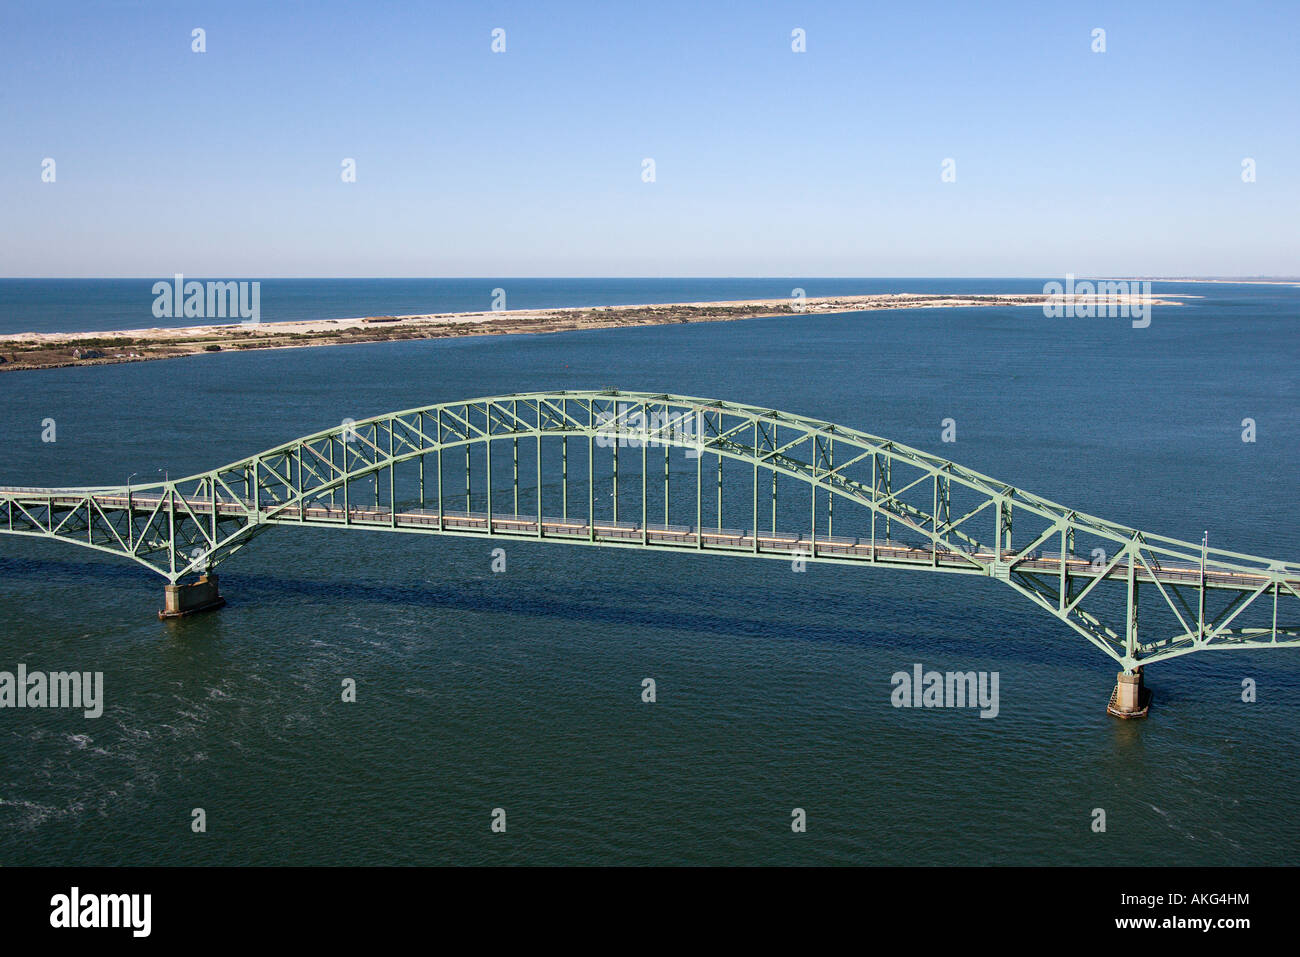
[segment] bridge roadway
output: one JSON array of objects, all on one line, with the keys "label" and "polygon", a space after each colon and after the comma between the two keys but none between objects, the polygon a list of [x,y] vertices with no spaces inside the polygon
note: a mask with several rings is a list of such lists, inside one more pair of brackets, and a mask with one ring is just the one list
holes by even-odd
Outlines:
[{"label": "bridge roadway", "polygon": [[[759,534],[756,547],[754,537],[743,530],[706,528],[698,535],[692,526],[646,523],[596,520],[594,531],[585,519],[542,516],[540,533],[536,516],[492,514],[490,533],[487,512],[417,509],[393,513],[385,508],[312,505],[303,510],[296,505],[262,502],[259,520],[286,525],[344,525],[379,529],[402,528],[449,534],[560,540],[608,544],[631,543],[656,545],[683,550],[702,550],[890,564],[986,574],[984,567],[995,559],[991,550],[956,551],[941,545],[934,549],[889,541],[863,541],[861,537],[818,536],[814,542],[810,536],[793,533]],[[1162,564],[1150,570],[1140,562],[1133,575],[1138,583],[1200,585],[1203,570],[1197,565]],[[999,556],[1002,565],[1014,564],[1016,569],[1060,576],[1061,556],[1037,550],[1026,555],[1004,549]],[[1255,589],[1268,580],[1265,576],[1208,566],[1203,573],[1206,588]],[[1066,573],[1069,577],[1127,579],[1128,563],[1118,563],[1110,569],[1073,554],[1065,559]],[[98,505],[148,514],[160,505],[160,496],[94,493],[90,491]],[[32,493],[31,503],[73,506],[83,503],[89,490],[57,490],[0,487],[0,493]],[[215,503],[219,516],[242,517],[253,511],[252,502],[218,496]],[[210,515],[214,503],[209,498],[178,498],[195,516]],[[1287,582],[1300,589],[1300,578]]]}]

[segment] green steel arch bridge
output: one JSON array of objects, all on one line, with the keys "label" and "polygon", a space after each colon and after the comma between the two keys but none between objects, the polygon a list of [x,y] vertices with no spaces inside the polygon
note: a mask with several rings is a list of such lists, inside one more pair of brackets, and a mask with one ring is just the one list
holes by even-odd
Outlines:
[{"label": "green steel arch bridge", "polygon": [[1163,537],[1081,513],[928,453],[850,428],[780,411],[705,398],[608,390],[540,392],[455,401],[343,423],[201,474],[134,487],[0,488],[0,533],[63,541],[135,560],[166,578],[164,617],[176,617],[223,605],[214,569],[260,534],[280,525],[490,538],[871,566],[991,578],[1019,593],[1110,657],[1122,668],[1109,710],[1121,716],[1146,714],[1142,667],[1195,651],[1300,646],[1300,618],[1300,565]]}]

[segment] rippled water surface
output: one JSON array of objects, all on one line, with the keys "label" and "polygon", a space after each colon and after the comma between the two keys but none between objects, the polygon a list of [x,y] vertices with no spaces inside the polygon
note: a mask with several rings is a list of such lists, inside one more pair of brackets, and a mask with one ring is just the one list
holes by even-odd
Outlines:
[{"label": "rippled water surface", "polygon": [[[0,709],[0,863],[554,863],[1297,863],[1300,825],[1287,810],[1299,777],[1300,649],[1191,655],[1150,669],[1155,706],[1146,722],[1115,722],[1103,710],[1115,678],[1112,662],[1057,621],[991,580],[820,565],[796,575],[782,562],[510,542],[506,574],[490,572],[489,542],[315,529],[274,529],[220,567],[227,609],[175,624],[157,621],[162,581],[127,562],[70,546],[0,537],[0,670],[97,670],[105,673],[105,715]],[[1191,285],[1156,288],[1206,297],[1161,309],[1143,331],[1122,320],[1046,320],[1038,309],[937,309],[217,355],[162,362],[0,375],[5,484],[104,484],[201,471],[342,420],[446,400],[538,389],[615,387],[723,397],[837,421],[935,452],[1073,507],[1153,531],[1283,559],[1298,560],[1297,288]],[[1001,713],[892,708],[890,675],[920,662],[930,669],[998,671]],[[316,307],[329,316],[435,307],[358,288]],[[552,289],[548,303],[693,298],[670,289]],[[731,281],[713,299],[788,293],[784,282]],[[1003,291],[988,281],[951,281],[943,291]],[[791,808],[807,809],[808,833],[791,833]],[[494,807],[508,810],[507,834],[488,829]],[[658,703],[640,702],[644,677],[657,679]],[[340,702],[342,679],[357,680],[358,703]],[[940,443],[942,419],[956,420],[958,442]],[[207,834],[190,832],[195,807],[207,811]],[[1107,833],[1090,831],[1093,808],[1106,809]],[[1240,441],[1244,417],[1257,420],[1258,441]],[[1258,682],[1258,702],[1240,701],[1245,677]],[[57,443],[40,441],[44,419],[57,421]],[[1005,291],[1041,291],[1041,282],[1006,282]]]}]

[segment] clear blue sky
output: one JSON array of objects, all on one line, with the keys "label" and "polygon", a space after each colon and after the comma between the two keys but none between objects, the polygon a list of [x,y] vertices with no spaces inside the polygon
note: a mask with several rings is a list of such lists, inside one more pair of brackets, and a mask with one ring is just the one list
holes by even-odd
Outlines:
[{"label": "clear blue sky", "polygon": [[[459,2],[107,2],[5,3],[0,10],[0,276],[48,276],[869,276],[1300,274],[1300,3],[1067,3]],[[207,53],[191,53],[192,28],[206,29]],[[340,181],[342,159],[356,159],[357,183]],[[492,54],[490,32],[506,29],[507,52]],[[806,30],[807,53],[791,52],[793,28]],[[1106,53],[1091,52],[1093,28],[1106,29]],[[43,158],[56,160],[56,183],[41,183]],[[1257,182],[1241,182],[1244,157],[1257,161]],[[956,160],[956,183],[941,183],[941,162]],[[657,182],[642,183],[641,162],[655,159]]]}]

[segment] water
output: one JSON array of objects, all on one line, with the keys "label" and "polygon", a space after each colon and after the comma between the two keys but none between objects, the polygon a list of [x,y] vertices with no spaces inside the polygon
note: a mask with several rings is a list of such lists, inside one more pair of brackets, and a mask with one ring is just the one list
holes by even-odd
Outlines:
[{"label": "water", "polygon": [[[277,528],[221,566],[227,609],[174,625],[157,622],[161,580],[126,562],[69,546],[0,538],[0,668],[103,670],[108,704],[98,721],[65,712],[0,710],[0,863],[178,864],[467,863],[1297,864],[1300,824],[1284,811],[1298,775],[1293,732],[1300,714],[1300,650],[1191,655],[1150,669],[1155,706],[1146,722],[1117,722],[1103,712],[1115,675],[1109,659],[1007,588],[988,580],[820,565],[799,576],[780,562],[508,542],[508,572],[494,576],[486,541]],[[1294,507],[1300,434],[1296,390],[1298,289],[1188,284],[1157,289],[1205,296],[1133,330],[1126,320],[1046,320],[1037,309],[937,309],[213,355],[163,362],[0,375],[6,484],[77,484],[200,471],[342,420],[439,401],[533,389],[616,387],[718,396],[838,421],[933,451],[1073,507],[1161,533],[1294,561],[1300,554]],[[918,662],[932,669],[1000,672],[1001,714],[891,708],[889,676]],[[790,281],[687,281],[659,285],[662,300],[779,295]],[[446,305],[355,309],[353,304],[406,301],[370,281],[321,305],[330,315],[425,310]],[[595,280],[550,290],[547,304],[631,300],[637,287]],[[1033,291],[1010,281],[951,281],[955,291]],[[808,811],[808,833],[790,833],[793,807]],[[494,807],[507,809],[508,833],[489,832]],[[640,702],[645,676],[657,679],[659,703]],[[942,419],[957,421],[957,444],[939,442]],[[343,678],[358,682],[357,704],[339,701]],[[1240,702],[1244,677],[1258,682],[1258,702]],[[1258,442],[1240,441],[1244,417],[1257,420]],[[190,832],[195,807],[207,811],[208,833]],[[1090,831],[1093,808],[1106,809],[1107,833]],[[57,443],[40,442],[43,419],[56,419]]]}]

